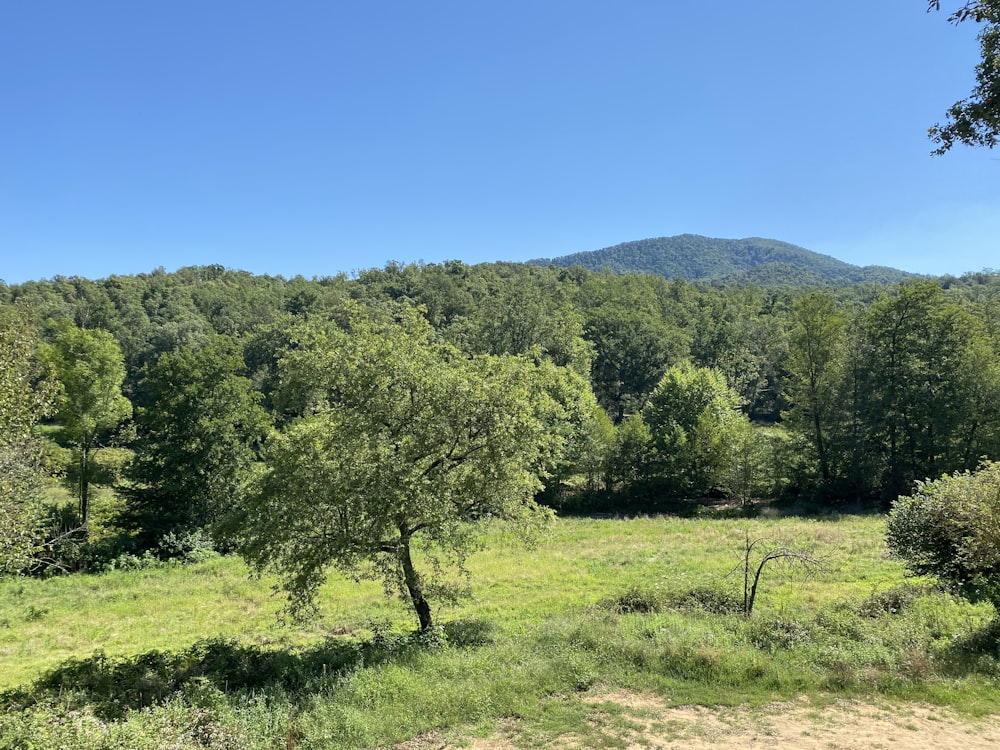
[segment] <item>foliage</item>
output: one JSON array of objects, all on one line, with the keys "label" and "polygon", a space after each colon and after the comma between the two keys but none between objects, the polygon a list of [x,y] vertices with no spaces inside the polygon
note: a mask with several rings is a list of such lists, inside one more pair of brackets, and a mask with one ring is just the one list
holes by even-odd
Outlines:
[{"label": "foliage", "polygon": [[701,496],[718,484],[728,463],[733,458],[732,445],[735,430],[746,421],[738,409],[739,398],[726,384],[720,372],[707,368],[697,368],[689,364],[681,364],[669,369],[654,390],[642,414],[643,421],[648,425],[651,436],[652,453],[648,473],[671,492],[678,495]]},{"label": "foliage", "polygon": [[[957,142],[972,146],[994,147],[1000,137],[1000,2],[996,0],[968,0],[949,16],[948,20],[955,23],[970,21],[983,25],[978,34],[981,61],[976,67],[976,84],[970,96],[953,104],[947,111],[948,120],[945,125],[936,124],[928,130],[931,138],[938,145],[934,152],[938,155],[944,154]],[[928,10],[940,10],[940,0],[928,0]]]},{"label": "foliage", "polygon": [[901,281],[908,274],[892,269],[873,267],[861,268],[784,242],[758,238],[736,239],[721,239],[685,234],[622,243],[611,247],[531,262],[562,267],[580,266],[594,272],[610,270],[616,273],[640,273],[655,274],[669,279],[680,278],[693,281],[746,280],[746,274],[762,268],[768,272],[766,279],[773,285],[788,284],[788,267],[805,271],[808,284],[892,283]]},{"label": "foliage", "polygon": [[255,448],[265,433],[268,422],[248,379],[241,374],[245,366],[235,341],[225,336],[215,336],[203,347],[184,347],[163,355],[145,368],[135,419],[138,431],[134,459],[126,472],[129,483],[121,488],[128,502],[120,523],[138,533],[140,548],[155,548],[161,538],[172,532],[184,535],[211,526],[239,499],[255,460]]},{"label": "foliage", "polygon": [[617,426],[629,415],[639,411],[667,367],[679,359],[686,350],[686,335],[671,319],[675,306],[666,294],[666,283],[651,277],[626,277],[619,280],[605,274],[589,278],[581,287],[584,307],[585,335],[595,348],[591,376],[592,386],[599,403],[607,410]]},{"label": "foliage", "polygon": [[38,505],[41,488],[41,445],[34,432],[35,426],[51,409],[54,395],[53,382],[39,379],[40,371],[37,356],[37,335],[23,311],[12,310],[0,316],[0,574],[20,571],[27,566],[38,549],[35,533],[41,520]]},{"label": "foliage", "polygon": [[[423,631],[434,626],[427,597],[443,591],[438,570],[448,561],[461,566],[476,542],[473,522],[496,517],[527,529],[548,518],[532,499],[542,477],[558,456],[563,442],[557,428],[565,408],[550,395],[562,378],[557,368],[511,356],[469,356],[435,339],[434,332],[415,309],[403,307],[395,321],[348,309],[349,330],[308,324],[298,330],[282,364],[284,386],[307,408],[302,418],[269,440],[264,455],[267,469],[234,520],[240,551],[257,569],[274,569],[281,575],[294,611],[308,609],[331,564],[360,577],[374,577],[410,600]],[[417,572],[411,550],[414,538],[423,539],[434,575]]]},{"label": "foliage", "polygon": [[113,336],[106,331],[77,328],[65,319],[58,324],[51,344],[45,347],[45,357],[61,387],[57,401],[56,419],[75,451],[77,463],[76,472],[80,522],[85,529],[89,519],[89,486],[95,480],[92,454],[99,446],[99,436],[114,428],[131,415],[132,407],[121,391],[126,374],[122,353]]},{"label": "foliage", "polygon": [[[243,354],[251,389],[282,426],[302,411],[295,394],[280,388],[278,361],[289,344],[288,329],[300,320],[343,319],[343,299],[353,299],[366,309],[387,311],[400,302],[417,306],[439,337],[467,354],[514,354],[570,367],[587,379],[597,401],[619,428],[638,417],[666,370],[682,361],[719,371],[755,427],[752,440],[742,440],[743,466],[729,464],[718,486],[735,498],[782,492],[825,505],[889,501],[921,478],[975,467],[982,456],[1000,459],[1000,274],[986,272],[890,286],[831,283],[821,290],[796,288],[804,279],[789,275],[780,249],[749,240],[728,247],[731,259],[764,263],[758,269],[782,267],[780,282],[708,284],[645,274],[594,273],[583,268],[495,263],[391,264],[346,277],[284,279],[207,266],[95,280],[61,277],[7,287],[2,304],[29,303],[35,325],[66,318],[81,329],[110,331],[123,353],[126,373],[122,391],[139,406],[144,404],[143,376],[166,353],[205,348],[216,334],[229,335]],[[645,507],[652,494],[650,462],[633,422],[608,451],[609,426],[578,419],[567,457],[548,485],[583,490],[587,506],[616,510]],[[775,462],[771,449],[781,453],[780,482],[747,492],[739,489],[759,458],[765,468]],[[697,260],[709,246],[689,236],[683,256]],[[115,436],[127,450],[144,446],[131,433]],[[780,421],[786,436],[765,429]],[[564,507],[572,500],[563,493],[554,499]],[[80,478],[74,466],[66,478]],[[632,441],[636,450],[620,451]],[[607,469],[600,478],[602,455]]]},{"label": "foliage", "polygon": [[689,590],[680,592],[673,597],[673,606],[683,609],[694,609],[715,615],[729,615],[745,612],[745,604],[736,596],[728,591],[712,586],[698,586]]},{"label": "foliage", "polygon": [[827,497],[891,499],[905,492],[917,479],[975,467],[981,456],[995,456],[1000,448],[997,405],[1000,392],[996,333],[986,327],[987,316],[939,284],[923,280],[876,294],[870,302],[849,306],[837,303],[827,294],[810,294],[795,300],[790,321],[787,395],[791,403],[783,415],[790,432],[808,445],[813,478],[802,476],[801,480]]},{"label": "foliage", "polygon": [[843,379],[847,328],[846,319],[829,293],[817,292],[799,297],[793,304],[788,357],[785,364],[789,374],[785,395],[793,407],[785,417],[806,437],[813,450],[822,481],[828,485],[832,477],[830,450],[831,435],[842,412],[840,385]]},{"label": "foliage", "polygon": [[786,435],[780,427],[755,427],[748,420],[736,418],[727,428],[726,443],[729,449],[722,462],[718,480],[718,485],[728,498],[737,502],[744,508],[749,508],[760,500],[779,496],[783,488],[785,477],[780,459]]},{"label": "foliage", "polygon": [[1000,608],[1000,464],[987,462],[976,472],[962,472],[944,476],[935,480],[918,482],[913,495],[899,498],[894,504],[887,524],[887,543],[890,550],[902,559],[915,574],[935,576],[944,584],[969,597],[986,599]]},{"label": "foliage", "polygon": [[[917,480],[954,470],[974,468],[982,455],[993,455],[998,448],[995,409],[1000,390],[996,358],[986,350],[990,347],[981,324],[970,312],[947,298],[940,286],[926,281],[902,286],[896,294],[878,299],[866,310],[860,325],[858,394],[854,405],[861,429],[869,444],[862,449],[874,454],[884,493],[892,498],[904,493]],[[869,457],[862,457],[858,462],[868,462]]]}]

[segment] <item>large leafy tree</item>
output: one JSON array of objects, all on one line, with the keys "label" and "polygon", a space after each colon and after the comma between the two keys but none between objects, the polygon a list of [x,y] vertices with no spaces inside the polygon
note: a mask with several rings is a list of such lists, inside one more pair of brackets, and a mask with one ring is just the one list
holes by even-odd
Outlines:
[{"label": "large leafy tree", "polygon": [[991,421],[982,419],[993,411],[997,390],[995,360],[985,351],[989,345],[980,321],[949,298],[939,286],[929,281],[901,286],[895,294],[875,301],[866,311],[859,326],[867,375],[864,382],[861,411],[869,450],[878,454],[883,465],[882,494],[891,498],[905,493],[915,480],[961,469],[973,469],[981,455],[992,455],[995,449]]},{"label": "large leafy tree", "polygon": [[346,330],[332,326],[300,328],[282,365],[283,385],[304,408],[304,415],[270,440],[265,450],[266,470],[234,520],[242,555],[258,569],[272,569],[282,576],[293,611],[308,610],[331,565],[357,576],[379,579],[410,601],[423,631],[434,626],[429,598],[442,592],[442,565],[461,564],[478,541],[474,522],[497,517],[527,530],[549,517],[533,500],[548,466],[556,459],[563,440],[553,427],[562,417],[562,406],[551,395],[560,390],[560,369],[514,356],[469,356],[440,341],[418,312],[404,307],[395,320],[377,319],[355,308],[348,312]]},{"label": "large leafy tree", "polygon": [[846,357],[846,319],[828,292],[813,292],[797,299],[793,305],[788,338],[789,350],[786,365],[788,372],[786,396],[793,406],[786,415],[786,421],[792,429],[805,436],[812,447],[823,485],[829,485],[832,477],[831,460],[831,439],[841,428],[846,411],[840,397],[840,386],[843,380]]},{"label": "large leafy tree", "polygon": [[589,374],[593,353],[591,344],[583,339],[583,322],[579,314],[557,289],[546,289],[534,275],[523,272],[508,278],[498,278],[490,294],[483,296],[467,327],[468,331],[463,349],[492,355],[542,353],[556,364],[572,367],[583,375]]},{"label": "large leafy tree", "polygon": [[138,432],[135,457],[127,471],[128,484],[122,489],[128,500],[122,523],[138,532],[140,544],[150,548],[168,533],[184,534],[211,527],[237,500],[247,481],[255,459],[255,446],[263,439],[269,420],[259,403],[260,395],[252,390],[250,380],[244,376],[244,362],[236,342],[225,336],[214,336],[204,347],[187,346],[164,354],[145,368],[135,420]]},{"label": "large leafy tree", "polygon": [[77,492],[81,525],[86,528],[89,516],[90,486],[93,476],[92,456],[100,446],[99,438],[131,415],[132,405],[121,393],[126,374],[123,355],[113,336],[105,331],[78,328],[67,320],[62,320],[50,345],[45,348],[46,357],[62,387],[57,402],[57,420],[76,453]]},{"label": "large leafy tree", "polygon": [[710,490],[720,481],[725,462],[730,460],[733,447],[731,441],[746,418],[738,409],[739,397],[728,385],[720,372],[711,368],[698,368],[686,362],[669,368],[650,396],[641,416],[650,429],[652,452],[647,465],[652,477],[670,491],[679,495],[700,495]]},{"label": "large leafy tree", "polygon": [[[949,16],[949,20],[955,23],[971,21],[982,25],[978,37],[981,49],[981,61],[976,67],[976,83],[969,97],[953,104],[947,111],[947,122],[943,125],[937,124],[930,128],[929,135],[938,146],[933,153],[942,154],[949,150],[956,142],[974,146],[994,147],[1000,137],[1000,0],[970,0],[959,7]],[[940,0],[929,0],[928,10],[940,10]]]},{"label": "large leafy tree", "polygon": [[23,312],[9,311],[0,316],[0,573],[16,572],[29,564],[36,550],[34,541],[38,523],[37,503],[42,478],[40,442],[34,434],[35,425],[51,410],[54,390],[50,382],[38,379],[39,371],[36,355],[38,343],[36,333]]},{"label": "large leafy tree", "polygon": [[591,369],[592,386],[599,403],[606,409],[616,425],[621,424],[627,415],[638,412],[667,368],[687,352],[687,337],[674,320],[675,304],[668,293],[668,281],[649,276],[628,275],[623,277],[601,274],[592,276],[580,289],[579,298],[584,307],[585,337],[594,345],[594,357]]}]

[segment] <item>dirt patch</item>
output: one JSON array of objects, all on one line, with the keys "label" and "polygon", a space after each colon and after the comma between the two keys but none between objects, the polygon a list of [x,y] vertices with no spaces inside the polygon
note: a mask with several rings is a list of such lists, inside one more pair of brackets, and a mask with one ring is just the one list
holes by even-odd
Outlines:
[{"label": "dirt patch", "polygon": [[863,750],[881,748],[896,750],[972,750],[991,750],[1000,747],[1000,721],[995,717],[981,722],[965,719],[937,707],[916,704],[880,706],[854,701],[842,701],[822,707],[811,706],[808,701],[774,704],[756,710],[743,708],[665,707],[653,697],[616,692],[588,698],[599,710],[601,706],[621,706],[625,716],[631,719],[635,729],[620,738],[629,749],[652,748],[695,750],[724,747],[757,748],[780,748],[784,750]]},{"label": "dirt patch", "polygon": [[529,738],[522,735],[515,722],[507,722],[490,738],[470,738],[456,745],[430,734],[404,746],[409,750],[450,750],[461,748],[472,750],[517,750],[523,747],[581,750],[594,747],[623,747],[629,750],[718,750],[722,748],[774,748],[784,750],[992,750],[1000,747],[1000,716],[976,721],[936,707],[921,704],[879,705],[844,700],[817,708],[807,700],[772,704],[758,709],[742,708],[668,707],[656,696],[619,691],[592,692],[583,698],[588,707],[586,730],[542,739],[535,733]]}]

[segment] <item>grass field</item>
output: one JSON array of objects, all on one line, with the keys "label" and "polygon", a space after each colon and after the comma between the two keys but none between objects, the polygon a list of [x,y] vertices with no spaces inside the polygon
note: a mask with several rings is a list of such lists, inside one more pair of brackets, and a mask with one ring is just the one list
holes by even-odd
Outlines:
[{"label": "grass field", "polygon": [[[848,516],[825,519],[562,519],[529,551],[497,531],[471,560],[473,598],[434,612],[445,633],[421,638],[411,635],[416,619],[401,601],[385,598],[380,587],[332,577],[322,592],[320,617],[305,625],[285,625],[277,618],[283,601],[271,592],[272,581],[251,579],[238,559],[216,558],[200,564],[47,579],[17,579],[0,582],[0,726],[0,747],[145,748],[332,748],[392,746],[433,730],[450,739],[483,735],[514,719],[522,729],[520,744],[541,746],[565,732],[587,737],[587,702],[579,697],[600,688],[655,695],[665,705],[759,705],[805,697],[819,705],[839,697],[930,702],[973,715],[992,713],[1000,696],[1000,656],[992,607],[958,601],[904,575],[901,565],[885,556],[881,516]],[[742,592],[742,552],[746,534],[791,546],[822,561],[822,569],[766,567],[753,619],[729,609]]]}]

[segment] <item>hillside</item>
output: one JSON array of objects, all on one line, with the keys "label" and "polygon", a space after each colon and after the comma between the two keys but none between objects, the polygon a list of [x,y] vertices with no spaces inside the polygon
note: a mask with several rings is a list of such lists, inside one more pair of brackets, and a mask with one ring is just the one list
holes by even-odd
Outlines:
[{"label": "hillside", "polygon": [[537,259],[530,263],[563,267],[578,265],[593,271],[608,269],[616,273],[643,272],[695,281],[750,281],[767,285],[774,284],[808,285],[817,284],[895,283],[914,275],[896,269],[880,266],[859,267],[785,242],[761,238],[721,239],[686,234],[627,242],[595,251],[581,252],[550,259]]}]

